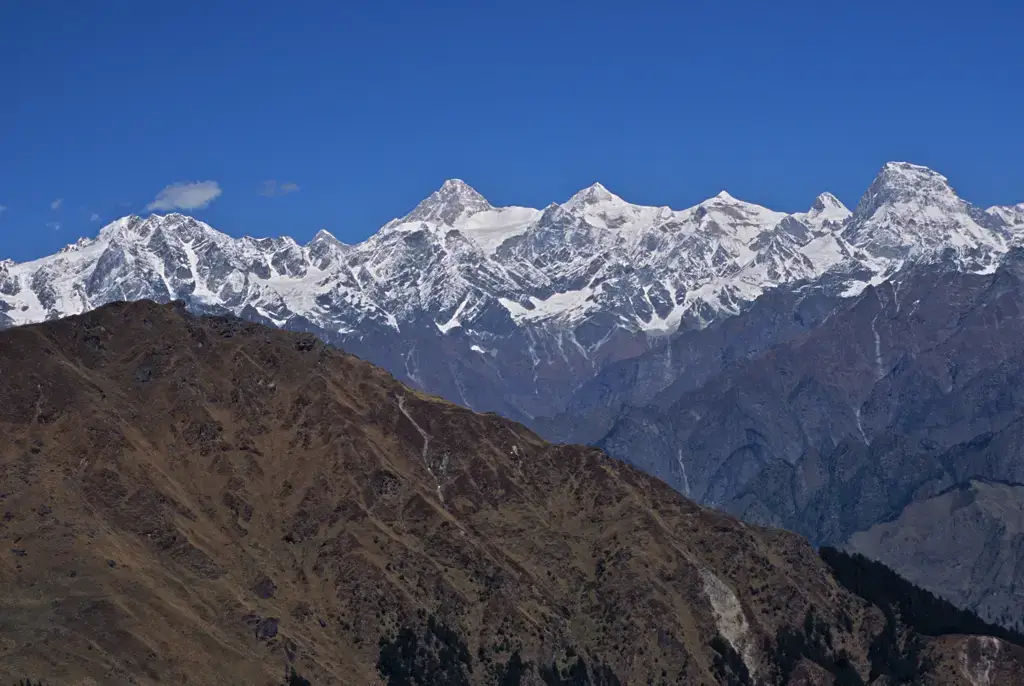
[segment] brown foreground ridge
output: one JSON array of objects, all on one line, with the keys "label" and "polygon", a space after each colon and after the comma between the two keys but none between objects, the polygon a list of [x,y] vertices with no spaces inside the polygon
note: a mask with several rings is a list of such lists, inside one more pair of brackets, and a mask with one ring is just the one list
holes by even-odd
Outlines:
[{"label": "brown foreground ridge", "polygon": [[805,540],[789,532],[755,527],[688,501],[663,483],[590,447],[549,445],[517,423],[468,410],[402,386],[381,369],[306,336],[231,319],[192,317],[180,305],[111,304],[88,314],[0,332],[0,686],[26,679],[52,684],[246,684],[377,684],[595,684],[874,684],[1024,684],[1019,647],[1002,639],[972,636],[919,637],[901,618],[847,590]]}]

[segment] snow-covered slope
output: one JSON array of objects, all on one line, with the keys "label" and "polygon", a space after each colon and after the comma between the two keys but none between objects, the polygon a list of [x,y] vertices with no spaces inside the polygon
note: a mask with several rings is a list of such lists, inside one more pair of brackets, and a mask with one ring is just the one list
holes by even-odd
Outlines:
[{"label": "snow-covered slope", "polygon": [[[787,215],[734,199],[725,192],[687,210],[631,205],[598,184],[576,194],[568,202],[541,210],[518,207],[496,208],[462,181],[450,180],[403,218],[394,220],[361,244],[345,246],[324,230],[305,246],[285,237],[273,239],[232,238],[193,218],[177,214],[125,217],[56,254],[25,264],[2,263],[0,288],[7,316],[15,325],[72,314],[115,300],[149,297],[160,300],[183,298],[205,306],[220,306],[237,313],[248,307],[278,324],[299,315],[333,332],[350,332],[367,320],[395,328],[430,317],[445,332],[499,303],[516,322],[555,320],[570,329],[595,312],[612,312],[620,325],[634,330],[673,328],[710,293],[734,290],[728,280],[759,253],[756,241],[777,227]],[[796,247],[828,229],[813,210],[791,217],[813,229],[791,242]],[[756,287],[773,285],[770,278]]]},{"label": "snow-covered slope", "polygon": [[952,247],[961,256],[964,269],[987,270],[1024,230],[1024,205],[978,209],[957,197],[943,175],[905,162],[886,164],[853,214],[828,192],[820,195],[806,212],[787,214],[742,201],[725,192],[684,210],[633,205],[598,183],[548,208],[495,207],[461,180],[449,180],[405,216],[390,222],[362,243],[346,246],[325,230],[304,246],[289,238],[232,238],[193,218],[178,214],[125,217],[55,254],[27,263],[0,262],[0,328],[78,313],[114,300],[149,298],[159,300],[182,299],[201,311],[225,311],[286,327],[311,330],[376,360],[407,380],[477,407],[473,388],[485,378],[508,385],[522,380],[521,396],[506,413],[528,416],[556,409],[560,399],[609,360],[640,353],[653,338],[686,327],[698,327],[739,312],[767,289],[828,276],[854,293],[867,281],[883,279],[904,262]]},{"label": "snow-covered slope", "polygon": [[891,162],[886,164],[858,205],[852,219],[843,231],[844,238],[850,243],[880,257],[899,260],[937,249],[952,248],[961,258],[966,266],[991,267],[1006,250],[1008,235],[992,216],[958,197],[944,176],[925,167],[902,162]]}]

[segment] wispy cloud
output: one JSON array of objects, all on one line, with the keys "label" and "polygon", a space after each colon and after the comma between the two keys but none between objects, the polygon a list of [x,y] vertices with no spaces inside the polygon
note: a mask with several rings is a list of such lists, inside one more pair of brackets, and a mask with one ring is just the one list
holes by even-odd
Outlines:
[{"label": "wispy cloud", "polygon": [[261,195],[268,197],[276,197],[299,191],[299,186],[293,182],[287,182],[279,183],[274,180],[266,180],[261,185]]},{"label": "wispy cloud", "polygon": [[99,214],[95,212],[91,214],[89,218],[90,222],[95,222],[100,220],[101,218]]},{"label": "wispy cloud", "polygon": [[56,211],[62,207],[63,203],[63,198],[57,198],[51,202],[50,207],[51,205],[51,210]]},{"label": "wispy cloud", "polygon": [[60,222],[49,222],[45,224],[49,228],[55,231],[60,231],[61,227],[62,226]]},{"label": "wispy cloud", "polygon": [[6,206],[2,205],[0,205],[0,215],[1,217],[8,208]]},{"label": "wispy cloud", "polygon": [[223,193],[217,181],[200,181],[198,182],[179,182],[166,186],[146,208],[148,211],[181,209],[190,210],[204,208]]}]

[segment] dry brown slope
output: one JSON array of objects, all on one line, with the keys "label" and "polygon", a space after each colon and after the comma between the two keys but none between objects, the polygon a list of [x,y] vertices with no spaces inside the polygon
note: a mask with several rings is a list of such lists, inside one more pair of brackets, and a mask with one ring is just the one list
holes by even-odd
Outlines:
[{"label": "dry brown slope", "polygon": [[[802,628],[810,610],[863,676],[869,675],[868,646],[883,624],[882,614],[839,587],[803,538],[784,532],[753,527],[685,500],[667,486],[591,448],[548,445],[518,424],[411,392],[381,370],[312,339],[233,320],[191,318],[175,305],[114,304],[86,315],[0,333],[0,680],[29,677],[64,683],[275,684],[290,663],[315,684],[377,683],[380,642],[406,630],[426,641],[433,616],[466,644],[448,683],[499,683],[515,650],[527,664],[521,684],[540,683],[539,666],[583,662],[591,682],[712,684],[735,679],[777,684],[782,678],[775,648],[782,627]],[[791,672],[802,683],[829,683],[828,672],[806,662]],[[945,683],[958,683],[956,638],[944,654]]]}]

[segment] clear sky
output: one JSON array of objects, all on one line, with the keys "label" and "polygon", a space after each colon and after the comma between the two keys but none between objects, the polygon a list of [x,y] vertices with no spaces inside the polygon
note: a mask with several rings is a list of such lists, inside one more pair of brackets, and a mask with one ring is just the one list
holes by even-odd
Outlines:
[{"label": "clear sky", "polygon": [[[885,160],[909,160],[945,173],[965,198],[982,205],[1024,202],[1024,9],[1021,2],[715,0],[629,1],[278,1],[0,0],[0,207],[0,255],[22,260],[48,253],[123,214],[211,201],[191,213],[232,235],[291,235],[303,241],[325,227],[344,240],[357,242],[409,208],[451,176],[464,179],[495,203],[544,206],[598,180],[631,202],[687,207],[725,188],[735,196],[789,211],[805,209],[820,191],[830,190],[852,207]],[[165,193],[161,189],[180,182],[212,182]]]}]

